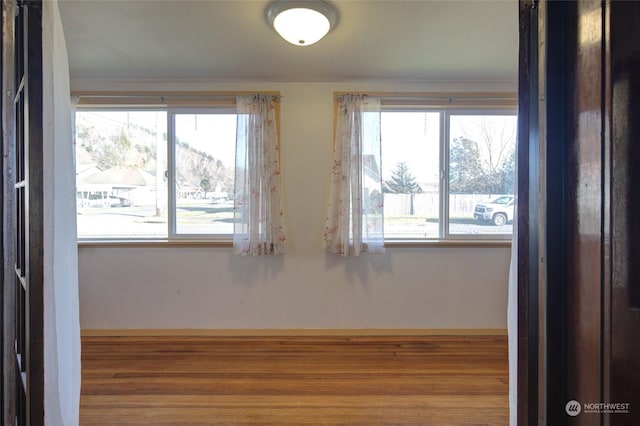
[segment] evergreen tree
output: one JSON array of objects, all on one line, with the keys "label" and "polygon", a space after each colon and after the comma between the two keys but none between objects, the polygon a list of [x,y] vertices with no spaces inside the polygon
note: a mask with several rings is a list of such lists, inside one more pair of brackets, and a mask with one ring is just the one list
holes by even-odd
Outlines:
[{"label": "evergreen tree", "polygon": [[500,168],[500,193],[506,194],[510,194],[514,193],[515,189],[515,166],[516,160],[515,156],[516,152],[515,148],[510,150],[508,154],[505,158]]},{"label": "evergreen tree", "polygon": [[453,139],[450,148],[449,180],[450,184],[450,193],[466,193],[483,192],[487,182],[483,171],[479,148],[475,141],[462,137]]},{"label": "evergreen tree", "polygon": [[416,183],[415,178],[410,171],[406,163],[404,162],[398,162],[396,167],[392,172],[391,178],[383,182],[383,192],[389,193],[408,194],[421,192],[420,186]]},{"label": "evergreen tree", "polygon": [[200,182],[200,186],[203,190],[205,194],[211,189],[211,182],[210,178],[206,177],[204,178],[202,178]]}]

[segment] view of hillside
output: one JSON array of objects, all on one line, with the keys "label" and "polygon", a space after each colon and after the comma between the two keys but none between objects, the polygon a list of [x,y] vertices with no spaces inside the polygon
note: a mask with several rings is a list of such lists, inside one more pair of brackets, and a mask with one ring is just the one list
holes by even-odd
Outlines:
[{"label": "view of hillside", "polygon": [[[162,176],[166,176],[166,145],[167,141],[166,122],[166,113],[159,111],[87,111],[76,114],[76,164],[95,165],[103,171],[116,167],[137,168],[155,176],[159,157]],[[178,139],[176,143],[176,175],[177,188],[191,188],[191,194],[194,188],[201,188],[200,194],[216,190],[230,193],[233,188],[233,166],[225,164],[211,153],[193,147],[189,142]]]}]

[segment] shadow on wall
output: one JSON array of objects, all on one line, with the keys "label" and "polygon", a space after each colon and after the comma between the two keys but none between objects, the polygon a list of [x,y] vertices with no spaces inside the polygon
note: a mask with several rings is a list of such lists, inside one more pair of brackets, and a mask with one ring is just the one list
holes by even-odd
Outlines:
[{"label": "shadow on wall", "polygon": [[385,273],[389,275],[393,275],[393,268],[391,256],[388,253],[384,254],[374,254],[364,253],[356,257],[344,257],[340,255],[332,253],[325,253],[325,269],[330,270],[336,268],[343,267],[346,280],[350,283],[359,283],[366,287],[368,283],[371,274],[377,275]]},{"label": "shadow on wall", "polygon": [[229,269],[233,277],[235,282],[241,283],[249,287],[253,286],[256,282],[263,282],[274,278],[284,270],[284,255],[272,256],[240,256],[233,254],[229,254]]},{"label": "shadow on wall", "polygon": [[[374,254],[364,253],[357,257],[345,257],[331,253],[325,253],[325,270],[329,271],[338,268],[344,268],[344,278],[351,284],[358,283],[366,287],[372,275],[376,276],[382,274],[393,275],[393,269],[392,260],[390,254]],[[275,279],[284,269],[284,256],[240,256],[229,254],[229,269],[235,282],[241,283],[250,288],[256,284]]]}]

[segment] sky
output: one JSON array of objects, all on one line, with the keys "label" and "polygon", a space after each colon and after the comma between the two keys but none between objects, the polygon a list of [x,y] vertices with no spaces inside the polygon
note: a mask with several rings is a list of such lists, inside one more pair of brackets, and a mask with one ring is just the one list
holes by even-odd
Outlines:
[{"label": "sky", "polygon": [[383,112],[381,126],[382,148],[382,169],[383,179],[389,179],[398,162],[406,162],[411,173],[418,183],[427,183],[438,182],[439,168],[439,145],[440,123],[439,112],[412,112],[399,111],[395,112]]}]

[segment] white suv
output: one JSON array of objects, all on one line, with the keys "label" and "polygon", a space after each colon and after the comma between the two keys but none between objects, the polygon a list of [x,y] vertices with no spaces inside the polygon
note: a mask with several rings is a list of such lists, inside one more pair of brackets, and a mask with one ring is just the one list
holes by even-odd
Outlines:
[{"label": "white suv", "polygon": [[476,205],[474,211],[474,218],[481,221],[490,221],[497,226],[502,226],[513,220],[514,214],[514,204],[515,200],[514,196],[501,196],[487,203],[479,204]]}]

